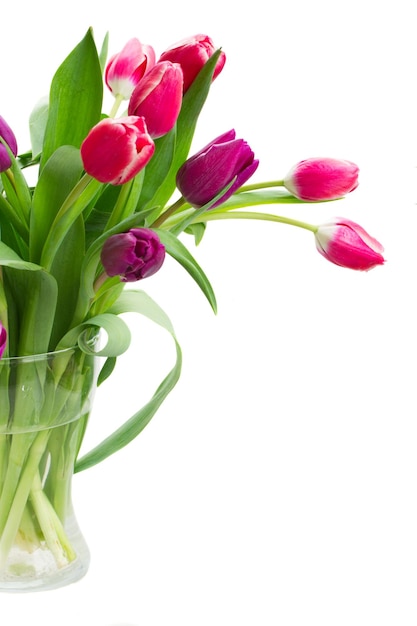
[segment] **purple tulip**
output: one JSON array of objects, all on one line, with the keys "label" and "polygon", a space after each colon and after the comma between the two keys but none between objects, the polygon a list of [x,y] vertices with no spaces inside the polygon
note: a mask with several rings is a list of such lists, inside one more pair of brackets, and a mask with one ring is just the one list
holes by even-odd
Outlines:
[{"label": "purple tulip", "polygon": [[236,177],[235,181],[228,190],[211,208],[220,205],[248,180],[258,167],[259,161],[254,158],[254,153],[246,142],[242,139],[236,139],[235,130],[230,130],[214,140],[185,162],[178,171],[176,180],[178,189],[187,202],[197,208],[209,203],[215,197]]},{"label": "purple tulip", "polygon": [[120,275],[122,282],[133,282],[150,276],[157,272],[163,264],[165,257],[165,249],[158,236],[154,231],[144,228],[134,228],[127,232],[114,235],[109,237],[104,244],[101,253],[101,261],[108,276],[113,276]]},{"label": "purple tulip", "polygon": [[0,358],[1,358],[3,354],[7,344],[7,332],[6,330],[0,322]]},{"label": "purple tulip", "polygon": [[[8,145],[10,149],[14,156],[18,155],[17,154],[17,144],[15,136],[13,132],[9,126],[6,122],[3,117],[0,116],[0,136]],[[4,144],[0,142],[0,173],[8,169],[11,165],[11,160],[8,152]]]},{"label": "purple tulip", "polygon": [[367,271],[378,265],[384,264],[383,247],[377,240],[372,237],[359,225],[345,218],[338,218],[328,223],[320,226],[315,234],[317,249],[326,259],[337,265],[356,270]]},{"label": "purple tulip", "polygon": [[144,117],[149,134],[154,139],[167,134],[175,125],[182,105],[183,87],[183,75],[181,67],[178,63],[173,63],[165,61],[156,64],[149,70],[135,88],[129,101],[128,114]]}]

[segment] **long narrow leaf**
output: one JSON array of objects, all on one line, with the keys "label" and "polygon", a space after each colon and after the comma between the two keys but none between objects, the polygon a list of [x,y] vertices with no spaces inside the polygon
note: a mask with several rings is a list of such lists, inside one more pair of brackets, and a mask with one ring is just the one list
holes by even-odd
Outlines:
[{"label": "long narrow leaf", "polygon": [[57,147],[64,145],[71,145],[79,148],[82,142],[89,131],[100,119],[103,93],[103,84],[100,63],[91,28],[82,40],[67,57],[55,73],[51,86],[49,102],[49,109],[41,160],[41,169]]},{"label": "long narrow leaf", "polygon": [[164,245],[167,253],[183,266],[186,271],[191,275],[201,289],[208,300],[214,312],[217,313],[217,306],[215,294],[208,278],[200,266],[188,250],[176,236],[169,231],[159,229],[155,229],[161,241]]},{"label": "long narrow leaf", "polygon": [[51,157],[43,169],[34,192],[31,219],[30,259],[39,263],[44,244],[50,232],[52,224],[65,199],[78,181],[83,170],[81,158],[78,149],[72,146],[66,145],[58,148]]},{"label": "long narrow leaf", "polygon": [[118,314],[126,312],[134,312],[144,315],[161,326],[170,333],[175,343],[176,355],[176,361],[174,366],[159,386],[149,401],[126,422],[94,448],[79,459],[75,466],[75,472],[79,472],[97,464],[124,447],[140,434],[140,433],[150,421],[179,379],[181,371],[182,359],[181,349],[173,331],[172,325],[169,319],[162,309],[144,292],[130,290],[122,293],[118,301],[111,309],[112,313]]}]

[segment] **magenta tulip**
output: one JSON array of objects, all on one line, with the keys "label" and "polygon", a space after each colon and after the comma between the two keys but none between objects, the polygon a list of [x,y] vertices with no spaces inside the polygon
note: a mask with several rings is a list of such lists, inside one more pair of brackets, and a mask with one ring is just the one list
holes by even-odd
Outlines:
[{"label": "magenta tulip", "polygon": [[231,186],[216,202],[211,208],[220,205],[248,180],[258,167],[259,161],[254,159],[254,153],[246,142],[242,139],[236,139],[235,130],[230,130],[214,140],[185,162],[178,171],[176,179],[177,186],[185,200],[193,206],[198,208],[210,202],[230,183],[234,180]]},{"label": "magenta tulip", "polygon": [[155,148],[154,143],[147,130],[146,124],[143,118],[135,116],[129,116],[116,119],[106,118],[93,127],[81,146],[81,155],[85,171],[90,175],[101,182],[119,185],[129,181],[146,166],[153,154]]},{"label": "magenta tulip", "polygon": [[144,228],[134,228],[128,232],[114,235],[108,238],[102,247],[101,260],[104,268],[108,276],[113,276],[120,275],[122,282],[133,282],[150,276],[157,272],[163,264],[165,257],[165,249],[158,236],[154,231]]},{"label": "magenta tulip", "polygon": [[134,38],[129,40],[121,51],[111,57],[106,66],[105,73],[105,80],[106,84],[110,90],[115,96],[120,95],[126,100],[129,99],[133,90],[147,71],[154,65],[156,60],[154,51],[152,47],[148,45],[143,45],[138,39]]},{"label": "magenta tulip", "polygon": [[2,325],[0,321],[0,358],[1,358],[6,348],[7,344],[7,332],[3,325]]},{"label": "magenta tulip", "polygon": [[157,64],[147,73],[134,90],[130,99],[128,109],[129,115],[144,116],[148,131],[152,138],[157,138],[166,134],[174,127],[180,111],[182,102],[183,73],[179,64],[166,61]]},{"label": "magenta tulip", "polygon": [[315,202],[332,200],[340,198],[354,190],[358,185],[358,179],[359,169],[357,165],[349,161],[332,158],[311,158],[302,161],[295,165],[288,173],[284,179],[284,185],[290,193],[299,199],[306,201]]},{"label": "magenta tulip", "polygon": [[[184,77],[183,89],[185,93],[189,88],[202,68],[210,57],[212,56],[216,49],[211,38],[203,34],[198,34],[194,36],[183,40],[173,45],[162,54],[159,61],[169,61],[178,63],[181,65]],[[213,76],[213,80],[217,77],[224,67],[226,59],[225,53],[221,52],[216,65]]]},{"label": "magenta tulip", "polygon": [[359,225],[345,218],[336,218],[335,220],[326,224],[320,226],[315,234],[317,249],[324,257],[333,263],[340,266],[356,270],[367,271],[378,265],[382,265],[385,261],[382,255],[384,248],[377,240],[373,238]]},{"label": "magenta tulip", "polygon": [[[15,136],[13,132],[9,126],[6,122],[3,117],[0,116],[0,136],[6,143],[15,157],[17,154],[17,144]],[[1,141],[0,143],[0,173],[8,169],[11,165],[11,161],[10,156],[6,147]]]}]

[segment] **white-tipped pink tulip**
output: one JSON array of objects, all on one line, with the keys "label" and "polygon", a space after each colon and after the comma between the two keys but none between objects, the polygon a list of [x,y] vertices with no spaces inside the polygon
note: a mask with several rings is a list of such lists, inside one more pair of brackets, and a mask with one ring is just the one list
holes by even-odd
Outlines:
[{"label": "white-tipped pink tulip", "polygon": [[114,96],[120,96],[125,100],[129,99],[133,90],[147,71],[155,64],[155,52],[151,46],[142,44],[138,39],[134,38],[129,40],[121,51],[111,57],[106,66],[105,73],[105,80],[106,84]]},{"label": "white-tipped pink tulip", "polygon": [[342,197],[354,190],[358,185],[358,180],[359,170],[358,166],[350,161],[331,158],[311,158],[301,161],[292,168],[285,177],[283,181],[284,185],[289,192],[299,199],[310,202],[314,202],[334,200]]},{"label": "white-tipped pink tulip", "polygon": [[367,271],[378,265],[384,264],[385,260],[382,254],[384,250],[383,246],[375,239],[368,234],[361,226],[345,218],[335,218],[334,220],[326,224],[319,226],[315,234],[317,249],[326,259],[337,265],[348,268],[361,271]]},{"label": "white-tipped pink tulip", "polygon": [[81,145],[81,157],[85,171],[91,176],[103,183],[109,183],[113,185],[120,185],[129,181],[144,168],[153,155],[155,148],[154,143],[147,130],[145,121],[142,117],[132,116],[127,116],[116,119],[105,118],[93,127]]}]

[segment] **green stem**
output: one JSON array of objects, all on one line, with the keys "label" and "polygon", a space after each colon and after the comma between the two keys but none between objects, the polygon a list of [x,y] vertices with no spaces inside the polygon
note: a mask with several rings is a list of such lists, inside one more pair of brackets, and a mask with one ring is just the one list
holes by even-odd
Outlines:
[{"label": "green stem", "polygon": [[0,545],[0,571],[4,568],[8,555],[16,537],[33,482],[35,476],[38,470],[38,466],[45,449],[50,433],[47,428],[39,433],[30,450],[26,464],[22,473],[16,490],[14,494],[12,505],[8,511],[7,519],[1,536]]},{"label": "green stem", "polygon": [[270,181],[255,183],[243,186],[238,189],[235,193],[239,193],[249,191],[257,190],[266,188],[277,187],[284,187],[284,180],[277,180],[275,181]]},{"label": "green stem", "polygon": [[110,119],[115,117],[120,106],[124,98],[121,94],[117,94],[114,99],[113,105],[109,115]]},{"label": "green stem", "polygon": [[314,233],[318,231],[318,226],[316,225],[286,217],[272,214],[247,211],[231,211],[223,212],[214,210],[206,213],[200,217],[196,218],[193,222],[194,223],[204,222],[225,219],[243,219],[258,220],[278,222],[290,225],[308,230]]},{"label": "green stem", "polygon": [[29,228],[26,222],[25,222],[20,219],[18,214],[5,197],[0,194],[0,210],[8,222],[12,224],[16,231],[24,241],[27,245],[29,241]]},{"label": "green stem", "polygon": [[152,228],[157,228],[161,226],[164,222],[186,204],[185,198],[181,197],[175,202],[158,217],[151,225]]},{"label": "green stem", "polygon": [[85,174],[67,197],[55,218],[50,230],[43,249],[41,259],[41,265],[48,271],[50,270],[56,253],[70,227],[94,198],[103,184],[87,174]]},{"label": "green stem", "polygon": [[0,501],[0,535],[1,535],[7,523],[8,516],[10,512],[15,494],[16,493],[25,463],[28,450],[29,450],[36,433],[23,433],[21,434],[15,434],[12,438],[10,449],[8,454],[7,469],[5,473]]},{"label": "green stem", "polygon": [[46,544],[53,555],[58,566],[61,567],[65,565],[76,556],[67,537],[60,520],[47,497],[43,491],[39,471],[34,476],[30,493],[30,498],[46,543]]}]

